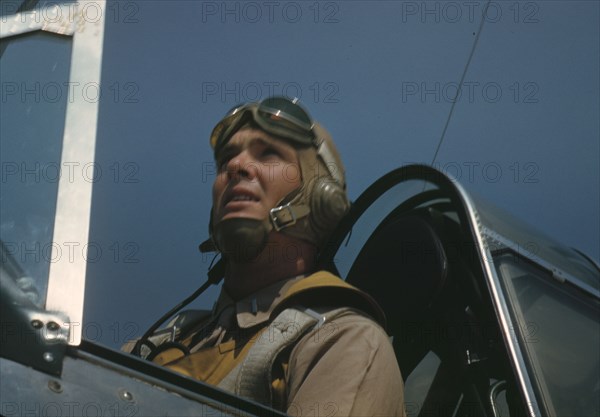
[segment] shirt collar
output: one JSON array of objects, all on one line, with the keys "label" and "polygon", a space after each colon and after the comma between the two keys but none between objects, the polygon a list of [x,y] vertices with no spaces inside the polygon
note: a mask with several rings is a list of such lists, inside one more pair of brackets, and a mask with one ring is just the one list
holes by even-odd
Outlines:
[{"label": "shirt collar", "polygon": [[252,327],[265,322],[270,318],[272,312],[282,300],[287,291],[293,284],[306,276],[300,275],[294,277],[282,280],[261,289],[237,302],[231,298],[223,287],[213,310],[214,315],[218,315],[225,308],[232,305],[235,307],[235,314],[238,326],[243,329]]}]

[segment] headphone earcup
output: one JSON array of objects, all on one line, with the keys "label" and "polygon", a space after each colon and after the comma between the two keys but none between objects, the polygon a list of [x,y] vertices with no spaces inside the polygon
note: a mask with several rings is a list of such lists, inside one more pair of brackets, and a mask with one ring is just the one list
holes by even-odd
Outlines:
[{"label": "headphone earcup", "polygon": [[350,203],[347,198],[345,190],[332,178],[322,177],[317,179],[312,187],[310,201],[310,205],[311,211],[310,216],[310,220],[313,226],[319,232],[331,232],[349,209]]}]

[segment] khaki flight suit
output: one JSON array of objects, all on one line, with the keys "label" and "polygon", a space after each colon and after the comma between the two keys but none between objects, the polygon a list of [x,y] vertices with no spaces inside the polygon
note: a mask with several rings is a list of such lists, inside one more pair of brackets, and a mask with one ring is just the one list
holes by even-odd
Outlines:
[{"label": "khaki flight suit", "polygon": [[326,271],[320,271],[307,277],[301,276],[278,282],[236,302],[222,291],[210,317],[177,339],[190,350],[186,355],[179,349],[165,349],[151,360],[177,372],[217,386],[223,385],[228,376],[238,370],[257,341],[271,340],[270,333],[273,319],[287,307],[316,309],[319,313],[341,307],[352,307],[340,309],[341,313],[319,326],[312,326],[294,342],[277,354],[268,375],[270,382],[270,406],[296,416],[404,416],[403,383],[392,346],[383,328],[364,312],[383,322],[382,312],[369,296]]}]

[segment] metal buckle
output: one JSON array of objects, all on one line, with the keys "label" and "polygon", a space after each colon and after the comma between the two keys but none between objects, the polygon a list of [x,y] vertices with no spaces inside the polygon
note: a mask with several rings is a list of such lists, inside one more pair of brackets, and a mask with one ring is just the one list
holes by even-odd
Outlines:
[{"label": "metal buckle", "polygon": [[[274,208],[270,210],[270,217],[274,227],[276,231],[278,231],[284,228],[292,225],[296,223],[296,217],[291,207],[290,202],[288,204]],[[284,210],[285,208],[289,213],[290,219],[286,221],[282,221],[277,215],[280,211]]]}]

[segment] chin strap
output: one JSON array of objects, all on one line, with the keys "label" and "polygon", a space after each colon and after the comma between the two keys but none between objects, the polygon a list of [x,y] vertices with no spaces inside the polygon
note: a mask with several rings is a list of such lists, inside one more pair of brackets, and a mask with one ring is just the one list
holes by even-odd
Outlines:
[{"label": "chin strap", "polygon": [[270,210],[269,217],[273,228],[277,231],[293,225],[297,222],[297,220],[306,216],[311,212],[307,205],[292,205],[292,203],[287,203],[287,204],[276,207]]},{"label": "chin strap", "polygon": [[[268,221],[275,231],[279,231],[286,228],[294,225],[300,219],[310,214],[310,207],[304,204],[293,204],[291,202],[286,204],[281,205],[270,210]],[[213,236],[212,236],[200,244],[199,247],[200,252],[204,253],[211,252],[216,252],[220,250],[215,243]]]}]

